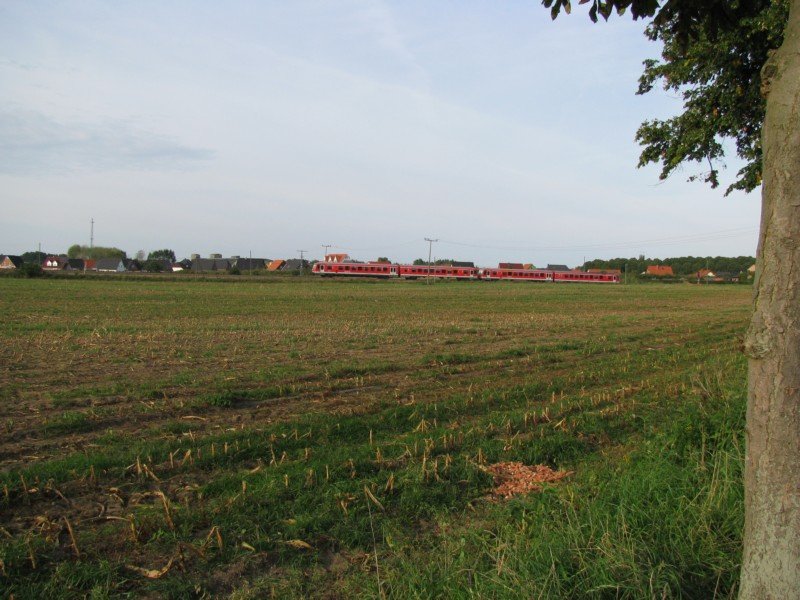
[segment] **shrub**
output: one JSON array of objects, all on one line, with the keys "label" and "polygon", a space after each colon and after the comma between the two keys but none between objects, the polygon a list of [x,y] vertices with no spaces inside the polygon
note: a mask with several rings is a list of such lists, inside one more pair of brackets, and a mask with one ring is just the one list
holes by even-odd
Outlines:
[{"label": "shrub", "polygon": [[29,278],[40,277],[44,276],[44,271],[39,263],[24,263],[19,270],[20,276]]}]

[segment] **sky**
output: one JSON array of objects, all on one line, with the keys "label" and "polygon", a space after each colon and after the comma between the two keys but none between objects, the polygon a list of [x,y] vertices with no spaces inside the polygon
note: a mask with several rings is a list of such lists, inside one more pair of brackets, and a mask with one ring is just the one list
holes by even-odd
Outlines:
[{"label": "sky", "polygon": [[491,266],[500,261],[579,264],[585,259],[621,256],[755,255],[761,194],[723,194],[741,164],[729,157],[719,190],[685,180],[704,168],[693,164],[663,182],[655,165],[639,169],[635,131],[643,120],[668,117],[681,109],[680,97],[658,90],[641,97],[635,94],[644,59],[658,57],[659,47],[644,37],[644,24],[626,17],[592,25],[582,5],[553,22],[539,1],[302,0],[267,2],[74,2],[5,0],[0,6],[0,250],[13,255],[36,249],[63,253],[70,245],[90,243],[90,221],[94,218],[94,245],[122,247],[128,254],[170,247],[180,257],[213,253],[270,258],[323,257],[323,243],[363,261],[382,256],[401,262],[427,256],[431,237],[433,255]]}]

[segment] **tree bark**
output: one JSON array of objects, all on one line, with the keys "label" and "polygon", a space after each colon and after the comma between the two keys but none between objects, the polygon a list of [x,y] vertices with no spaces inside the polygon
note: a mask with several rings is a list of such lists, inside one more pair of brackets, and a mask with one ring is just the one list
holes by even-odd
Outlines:
[{"label": "tree bark", "polygon": [[762,134],[763,159],[762,214],[757,258],[753,316],[745,341],[745,351],[749,358],[745,484],[745,525],[740,594],[741,599],[773,599],[800,598],[800,0],[792,0],[783,45],[769,58],[762,71],[762,91],[767,97],[766,114]]}]

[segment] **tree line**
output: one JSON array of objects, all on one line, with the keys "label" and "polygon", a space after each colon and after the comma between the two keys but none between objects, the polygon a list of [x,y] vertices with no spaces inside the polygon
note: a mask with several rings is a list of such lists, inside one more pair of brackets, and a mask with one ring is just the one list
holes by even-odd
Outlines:
[{"label": "tree line", "polygon": [[641,255],[635,258],[615,258],[607,260],[595,259],[584,263],[583,269],[618,269],[623,272],[638,274],[646,271],[648,265],[671,266],[675,275],[690,275],[696,273],[702,269],[709,269],[714,272],[718,271],[736,273],[746,272],[755,262],[755,258],[750,256],[726,257],[721,256],[711,257],[703,257],[687,256],[661,259],[647,258]]}]

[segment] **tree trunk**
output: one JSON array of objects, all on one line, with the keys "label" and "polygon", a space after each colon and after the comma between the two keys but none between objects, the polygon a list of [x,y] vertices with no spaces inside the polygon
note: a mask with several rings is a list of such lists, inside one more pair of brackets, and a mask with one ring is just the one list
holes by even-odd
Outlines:
[{"label": "tree trunk", "polygon": [[792,0],[783,45],[768,60],[762,71],[762,90],[767,98],[766,114],[762,134],[764,164],[763,174],[761,228],[758,246],[753,318],[745,341],[745,351],[749,358],[749,373],[745,478],[745,526],[740,599],[773,599],[800,598],[800,0]]}]

